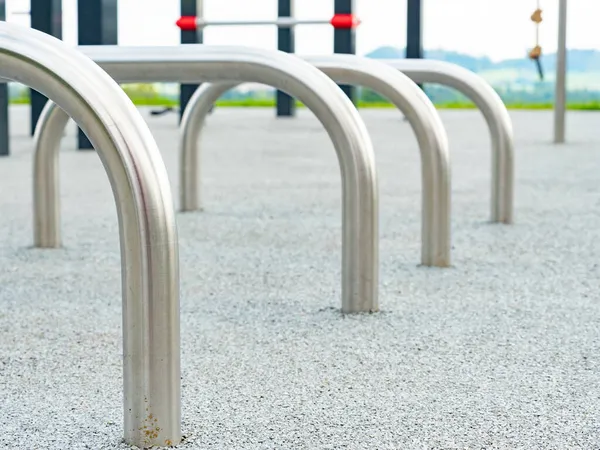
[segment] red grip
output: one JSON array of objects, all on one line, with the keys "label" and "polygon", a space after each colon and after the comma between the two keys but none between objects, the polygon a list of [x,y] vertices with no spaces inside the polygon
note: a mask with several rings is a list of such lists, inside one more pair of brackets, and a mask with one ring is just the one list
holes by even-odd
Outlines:
[{"label": "red grip", "polygon": [[329,23],[336,29],[352,29],[356,27],[360,24],[360,20],[355,16],[351,14],[335,14]]},{"label": "red grip", "polygon": [[196,16],[182,16],[177,20],[176,24],[181,30],[186,31],[195,31],[197,28],[197,20]]}]

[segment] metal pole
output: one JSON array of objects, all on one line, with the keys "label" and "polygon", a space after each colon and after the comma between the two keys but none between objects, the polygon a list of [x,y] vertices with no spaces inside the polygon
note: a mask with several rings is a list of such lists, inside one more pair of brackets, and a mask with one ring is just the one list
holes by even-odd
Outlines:
[{"label": "metal pole", "polygon": [[[30,22],[31,28],[44,32],[59,39],[62,39],[62,0],[30,0]],[[47,101],[47,98],[35,90],[30,89],[30,134],[33,135],[42,110]]]},{"label": "metal pole", "polygon": [[[371,140],[357,110],[331,79],[300,58],[280,52],[244,47],[197,45],[181,45],[169,47],[113,47],[77,48],[93,60],[118,82],[188,82],[211,81],[254,82],[268,85],[285,91],[305,104],[323,124],[333,142],[340,166],[342,185],[342,310],[346,313],[378,311],[378,200],[376,168]],[[37,210],[33,227],[59,227],[58,223],[52,223]],[[46,133],[40,133],[35,154],[52,152],[44,143],[51,140]],[[51,189],[35,189],[34,195],[44,199],[44,192]],[[63,129],[54,129],[53,134],[62,134]],[[56,204],[58,198],[43,200]]]},{"label": "metal pole", "polygon": [[[9,96],[8,83],[0,83],[0,156],[8,156],[10,153],[9,118]],[[6,21],[6,0],[0,0],[0,21]]]},{"label": "metal pole", "polygon": [[567,60],[567,0],[559,0],[559,12],[558,43],[556,69],[555,92],[554,123],[554,143],[565,143],[566,101],[566,82]]},{"label": "metal pole", "polygon": [[[419,143],[422,174],[422,237],[421,264],[427,266],[446,267],[450,266],[451,254],[451,220],[450,211],[451,175],[447,136],[439,115],[431,102],[419,87],[402,73],[384,63],[370,59],[347,55],[335,55],[331,56],[304,58],[337,82],[343,82],[368,88],[389,99],[408,119]],[[191,100],[182,120],[180,131],[180,202],[182,211],[200,210],[199,190],[201,170],[198,164],[201,154],[199,138],[203,128],[203,124],[212,104],[224,92],[234,87],[231,83],[207,83],[195,93]]]},{"label": "metal pole", "polygon": [[[197,20],[196,23],[197,28],[204,28],[208,26],[261,26],[274,25],[280,28],[293,28],[299,25],[329,25],[331,24],[330,20],[319,19],[309,20],[301,20],[291,17],[278,17],[278,19],[274,20],[228,21],[224,20],[217,21],[215,20],[205,21],[201,20]],[[291,8],[286,8],[282,11],[291,11]],[[288,1],[286,0],[278,0],[281,1]],[[287,14],[292,14],[288,12]]]},{"label": "metal pole", "polygon": [[495,223],[502,223],[509,224],[513,222],[514,208],[514,143],[512,123],[506,107],[497,92],[480,76],[458,65],[440,61],[421,59],[405,60],[389,60],[385,62],[401,71],[417,83],[433,83],[443,85],[457,90],[475,103],[482,113],[489,128],[492,146],[491,207],[491,221]]},{"label": "metal pole", "polygon": [[[42,32],[0,22],[0,77],[21,82],[41,92],[62,108],[56,110],[64,116],[69,115],[83,128],[94,144],[107,173],[116,202],[120,235],[123,307],[123,329],[124,437],[127,444],[142,448],[178,444],[181,440],[181,396],[178,245],[175,216],[167,173],[158,148],[149,129],[140,114],[115,81],[81,52]],[[36,154],[34,188],[55,182],[58,175],[56,159],[40,160]]]},{"label": "metal pole", "polygon": [[[79,45],[118,45],[118,0],[78,0],[78,39]],[[77,141],[79,150],[92,150],[93,147],[90,141],[83,131],[79,128]]]},{"label": "metal pole", "polygon": [[[406,49],[405,57],[408,59],[423,59],[424,55],[422,42],[423,28],[422,0],[407,0],[407,26]],[[420,83],[419,87],[423,87]]]},{"label": "metal pole", "polygon": [[[196,16],[200,19],[204,19],[204,0],[180,0],[180,12],[181,16]],[[179,119],[180,121],[189,100],[200,84],[195,84],[180,84],[179,103],[180,108],[179,113]],[[180,33],[180,40],[181,44],[203,44],[203,29],[189,30],[182,29]]]},{"label": "metal pole", "polygon": [[[278,90],[276,92],[276,113],[277,117],[290,117],[295,116],[296,110],[295,99],[294,99],[282,91]],[[287,28],[279,26],[277,31],[278,39],[278,50],[290,53],[295,53],[295,30],[291,27],[287,27]],[[278,12],[279,20],[286,17],[293,18],[294,14],[294,0],[278,0]]]},{"label": "metal pole", "polygon": [[[334,28],[334,53],[347,54],[356,54],[356,32],[354,28],[342,29]],[[355,5],[354,0],[334,0],[334,14],[343,14],[354,15]],[[350,85],[339,85],[353,103],[356,103],[356,89]]]}]

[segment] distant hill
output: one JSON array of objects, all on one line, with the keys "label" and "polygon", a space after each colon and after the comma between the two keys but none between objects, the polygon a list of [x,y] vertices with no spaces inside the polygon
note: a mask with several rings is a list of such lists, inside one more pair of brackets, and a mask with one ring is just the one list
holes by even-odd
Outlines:
[{"label": "distant hill", "polygon": [[[493,62],[487,57],[477,57],[457,52],[440,50],[425,50],[424,57],[428,59],[441,60],[456,64],[476,72],[495,70],[517,69],[518,70],[530,70],[534,64],[525,56],[518,59],[510,59],[497,62]],[[567,51],[567,67],[569,72],[600,72],[600,51],[596,50],[587,50],[573,49]],[[406,50],[388,46],[384,46],[366,54],[367,57],[379,59],[403,59]],[[556,66],[556,53],[550,53],[542,56],[542,63],[545,70],[550,71],[554,71]]]},{"label": "distant hill", "polygon": [[[494,87],[505,101],[515,103],[525,102],[540,103],[552,103],[554,95],[554,84],[556,65],[556,53],[544,54],[541,60],[544,73],[544,81],[540,80],[535,64],[525,55],[521,58],[494,62],[487,57],[479,57],[451,51],[437,50],[426,50],[423,55],[427,59],[440,60],[459,65],[480,75]],[[567,52],[567,87],[570,102],[600,102],[600,51],[572,49]],[[459,102],[467,101],[464,97],[454,91],[435,85],[426,85],[426,91],[431,98],[438,103]],[[364,56],[377,59],[404,59],[405,49],[388,46],[382,46]]]},{"label": "distant hill", "polygon": [[[488,58],[481,58],[455,52],[440,50],[430,50],[424,52],[424,58],[444,61],[456,64],[476,72],[491,69],[495,64]],[[384,46],[366,54],[366,57],[378,59],[403,59],[405,55],[405,49],[401,49],[389,46]]]},{"label": "distant hill", "polygon": [[[513,59],[507,59],[502,61],[494,62],[487,57],[480,57],[468,55],[462,53],[443,50],[425,50],[425,58],[450,62],[476,72],[487,70],[520,69],[527,69],[531,68],[532,63],[524,54],[523,58]],[[569,72],[600,72],[600,51],[596,50],[568,50],[567,55],[567,68]],[[404,59],[405,49],[387,46],[385,47],[380,47],[364,55],[369,58],[384,59]],[[542,62],[545,69],[554,70],[556,66],[556,53],[549,53],[542,56]]]}]

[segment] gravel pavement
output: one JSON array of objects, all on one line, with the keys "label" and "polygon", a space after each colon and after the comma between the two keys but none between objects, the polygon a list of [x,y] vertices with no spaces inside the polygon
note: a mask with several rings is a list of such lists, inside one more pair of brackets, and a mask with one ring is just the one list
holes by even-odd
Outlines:
[{"label": "gravel pavement", "polygon": [[[276,119],[271,109],[217,109],[207,122],[203,150],[204,212],[177,214],[181,268],[182,374],[184,449],[596,449],[600,447],[600,295],[598,290],[600,242],[600,112],[569,113],[567,145],[551,145],[552,112],[512,112],[516,138],[516,208],[514,225],[490,225],[490,139],[485,123],[478,111],[440,111],[450,139],[453,176],[453,268],[446,269],[420,268],[420,164],[414,135],[395,109],[361,111],[373,138],[379,171],[381,257],[380,314],[344,316],[340,315],[341,186],[334,149],[319,122],[303,109],[297,119]],[[75,127],[71,124],[63,145],[60,162],[64,249],[32,250],[32,141],[28,134],[28,108],[12,107],[13,155],[0,161],[0,449],[125,449],[122,442],[121,289],[117,216],[108,181],[95,152],[75,152]],[[176,203],[178,184],[176,115],[153,117],[143,110],[165,158]]]}]

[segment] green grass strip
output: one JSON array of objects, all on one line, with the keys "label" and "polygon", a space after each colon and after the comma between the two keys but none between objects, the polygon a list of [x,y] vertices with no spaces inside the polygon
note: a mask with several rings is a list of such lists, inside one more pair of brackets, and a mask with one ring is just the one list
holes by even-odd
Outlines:
[{"label": "green grass strip", "polygon": [[[221,99],[216,102],[217,107],[234,107],[271,108],[275,107],[275,99],[259,99],[249,98],[247,99]],[[132,101],[136,106],[178,107],[178,101],[172,99],[155,96],[135,96],[129,95]],[[507,103],[506,108],[516,110],[549,110],[553,109],[553,103]],[[594,101],[585,103],[567,103],[567,110],[593,111],[600,111],[600,101]],[[470,102],[450,102],[448,103],[441,103],[434,105],[440,109],[476,109],[475,105]],[[393,104],[386,102],[372,102],[358,101],[358,107],[368,109],[376,109],[395,108]],[[10,99],[10,104],[28,105],[30,102],[28,97]],[[296,101],[297,107],[303,107],[302,103]]]}]

